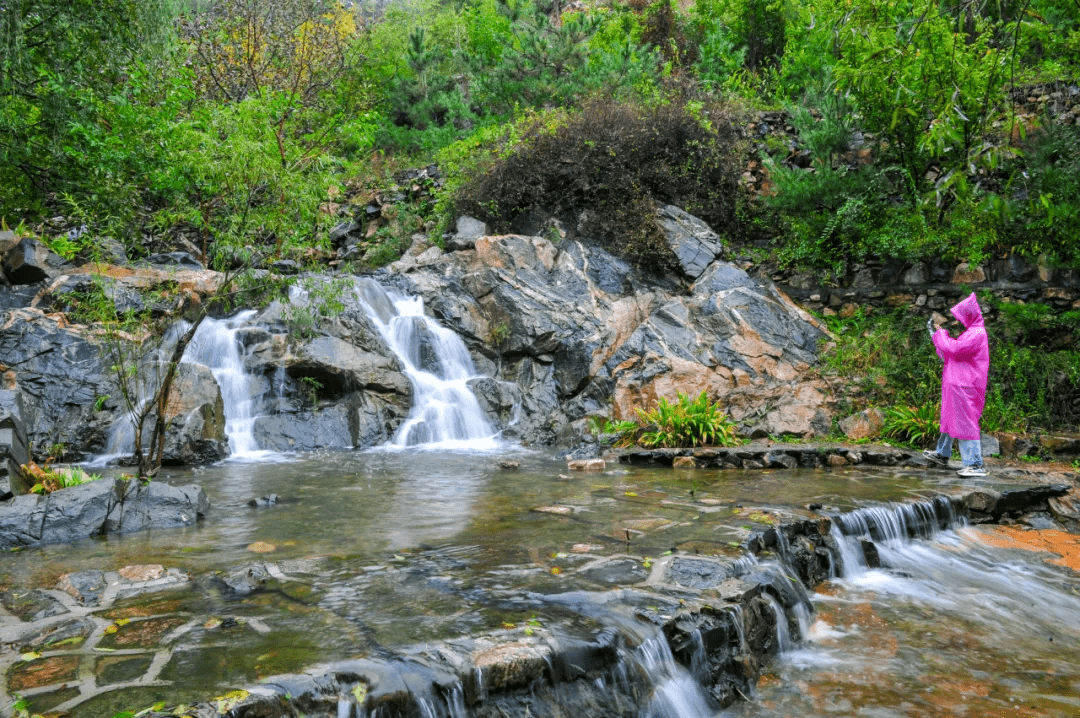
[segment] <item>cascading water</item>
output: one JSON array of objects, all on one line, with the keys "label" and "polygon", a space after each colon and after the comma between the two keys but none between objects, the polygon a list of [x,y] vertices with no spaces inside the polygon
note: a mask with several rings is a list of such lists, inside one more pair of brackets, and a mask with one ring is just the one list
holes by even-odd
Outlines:
[{"label": "cascading water", "polygon": [[373,280],[361,280],[358,293],[371,321],[389,347],[397,356],[413,386],[413,405],[408,417],[399,428],[389,446],[444,449],[485,450],[500,448],[496,432],[486,418],[468,384],[470,380],[479,378],[472,360],[459,336],[424,314],[423,298],[388,293]]},{"label": "cascading water", "polygon": [[246,310],[228,319],[219,320],[211,318],[205,318],[184,354],[182,362],[201,363],[210,369],[221,391],[225,416],[225,432],[228,438],[231,458],[248,458],[262,455],[253,434],[254,422],[261,404],[261,399],[255,377],[245,372],[240,342],[237,337],[238,331],[246,327],[256,314],[255,310]]},{"label": "cascading water", "polygon": [[[228,439],[231,458],[253,458],[270,452],[260,452],[253,434],[253,425],[261,402],[255,377],[245,372],[237,333],[248,326],[256,311],[247,310],[227,319],[204,318],[183,356],[180,363],[199,363],[209,368],[222,394],[225,422],[225,432]],[[126,414],[112,426],[105,452],[92,462],[90,466],[103,466],[115,459],[132,454],[134,445],[134,429],[131,414]],[[186,322],[179,322],[171,327],[163,343],[161,355],[171,351],[178,337],[191,326]],[[146,402],[153,389],[143,386],[139,388],[140,404]]]},{"label": "cascading water", "polygon": [[[746,718],[776,718],[793,715],[821,718],[830,715],[900,715],[924,716],[1017,714],[1047,716],[1075,715],[1077,684],[1055,679],[1054,675],[1075,677],[1080,667],[1080,599],[1071,585],[1074,579],[1057,568],[999,548],[997,527],[968,527],[945,497],[930,501],[866,508],[833,518],[832,536],[840,555],[840,569],[829,590],[815,595],[816,617],[801,647],[783,655],[773,668],[779,679],[766,682],[756,702],[731,707],[724,715]],[[866,561],[865,541],[872,541],[878,561]],[[812,693],[798,686],[814,685]]]}]

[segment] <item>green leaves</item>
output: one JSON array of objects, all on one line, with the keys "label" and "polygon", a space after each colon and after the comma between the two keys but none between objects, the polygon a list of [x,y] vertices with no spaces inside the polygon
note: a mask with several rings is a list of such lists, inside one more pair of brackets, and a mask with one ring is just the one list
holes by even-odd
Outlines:
[{"label": "green leaves", "polygon": [[645,430],[638,438],[639,443],[648,447],[681,448],[701,446],[731,446],[739,443],[735,433],[735,424],[720,408],[719,402],[712,403],[704,390],[694,399],[679,391],[675,403],[668,402],[666,398],[660,398],[655,409],[648,411],[638,409],[638,417]]},{"label": "green leaves", "polygon": [[939,433],[940,409],[940,402],[936,403],[925,403],[918,406],[895,406],[885,410],[885,421],[882,432],[886,436],[909,442],[919,447],[926,448],[933,444]]}]

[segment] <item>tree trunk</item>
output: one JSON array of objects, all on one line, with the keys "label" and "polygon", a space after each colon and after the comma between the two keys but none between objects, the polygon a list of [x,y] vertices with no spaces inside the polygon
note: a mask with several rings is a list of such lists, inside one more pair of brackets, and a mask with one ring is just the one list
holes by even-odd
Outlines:
[{"label": "tree trunk", "polygon": [[[135,454],[138,466],[138,475],[140,479],[147,479],[156,474],[162,463],[166,430],[168,422],[166,413],[177,368],[187,347],[207,314],[205,309],[200,312],[190,327],[178,340],[169,359],[164,376],[152,399],[136,419],[135,426]],[[155,411],[156,417],[152,431],[150,445],[147,451],[143,453],[141,441],[144,425],[152,407]]]}]

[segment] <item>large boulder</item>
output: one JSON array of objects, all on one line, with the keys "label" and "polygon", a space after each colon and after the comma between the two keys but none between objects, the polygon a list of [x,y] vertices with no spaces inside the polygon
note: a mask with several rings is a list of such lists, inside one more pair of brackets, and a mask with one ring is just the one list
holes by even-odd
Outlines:
[{"label": "large boulder", "polygon": [[195,485],[176,487],[156,482],[144,485],[136,481],[101,479],[81,485],[60,490],[44,496],[33,494],[22,495],[0,504],[0,549],[69,542],[110,533],[127,533],[153,528],[168,528],[193,524],[208,512],[209,502],[201,488]]},{"label": "large boulder", "polygon": [[162,463],[177,465],[194,465],[210,463],[226,458],[229,453],[228,441],[225,431],[225,411],[221,390],[210,369],[202,364],[186,362],[179,364],[166,409],[168,425]]},{"label": "large boulder", "polygon": [[34,238],[27,237],[18,241],[5,255],[3,261],[4,274],[12,284],[19,285],[35,284],[60,275],[66,263],[64,259],[50,250],[45,244]]},{"label": "large boulder", "polygon": [[678,259],[682,271],[691,279],[697,279],[722,251],[722,240],[705,222],[674,205],[665,205],[658,211],[658,222],[664,233],[666,242]]},{"label": "large boulder", "polygon": [[[681,283],[643,274],[586,240],[564,240],[556,245],[544,238],[513,235],[480,237],[472,250],[454,252],[425,267],[390,277],[407,291],[423,296],[427,310],[464,337],[481,371],[520,387],[520,409],[511,420],[490,416],[505,433],[529,443],[551,443],[574,437],[567,426],[587,415],[604,415],[614,419],[635,418],[637,408],[651,408],[659,398],[674,399],[676,392],[701,393],[720,401],[746,434],[815,436],[830,430],[832,409],[828,385],[808,377],[807,369],[816,359],[822,329],[769,281],[752,278],[736,266],[714,259],[721,249],[706,225],[674,208],[664,213],[671,222],[685,228],[686,244],[684,271],[696,279],[689,294]],[[501,398],[486,402],[492,409],[502,405]]]},{"label": "large boulder", "polygon": [[329,336],[322,336],[302,344],[286,362],[286,371],[295,378],[311,377],[320,383],[323,390],[340,394],[360,389],[408,396],[411,392],[409,381],[399,370],[398,363],[394,358],[366,351],[340,338]]},{"label": "large boulder", "polygon": [[91,420],[98,398],[119,395],[109,368],[110,363],[99,345],[90,338],[84,328],[69,326],[61,315],[47,315],[39,310],[27,308],[0,312],[0,360],[15,373],[21,395],[28,444],[42,451],[58,446],[69,459],[83,458],[104,448],[105,435],[101,427]]}]

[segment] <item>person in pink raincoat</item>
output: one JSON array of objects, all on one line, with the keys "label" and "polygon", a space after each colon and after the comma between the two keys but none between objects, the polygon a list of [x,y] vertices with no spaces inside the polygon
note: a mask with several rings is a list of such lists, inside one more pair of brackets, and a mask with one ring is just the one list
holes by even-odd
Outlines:
[{"label": "person in pink raincoat", "polygon": [[981,452],[981,433],[979,423],[985,402],[989,364],[988,338],[977,296],[973,293],[951,308],[952,315],[965,327],[965,331],[954,340],[946,329],[934,327],[931,320],[928,324],[937,353],[944,363],[942,379],[942,395],[940,419],[940,434],[936,449],[924,451],[924,455],[935,464],[945,466],[952,454],[953,439],[959,440],[962,467],[957,473],[962,476],[987,476]]}]

